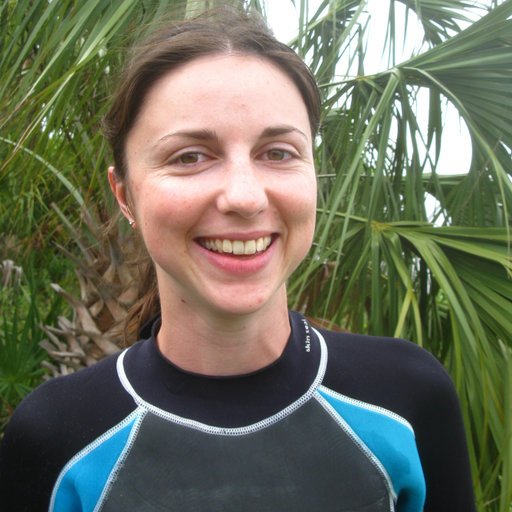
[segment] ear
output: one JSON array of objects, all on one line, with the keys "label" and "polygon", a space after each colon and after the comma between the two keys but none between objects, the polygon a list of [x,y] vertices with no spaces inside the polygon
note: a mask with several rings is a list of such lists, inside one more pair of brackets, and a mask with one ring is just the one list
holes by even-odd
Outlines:
[{"label": "ear", "polygon": [[120,179],[117,174],[114,166],[110,166],[108,169],[108,180],[112,191],[116,199],[121,211],[128,221],[132,224],[134,223],[135,219],[134,219],[129,206],[128,196],[128,192],[124,181]]}]

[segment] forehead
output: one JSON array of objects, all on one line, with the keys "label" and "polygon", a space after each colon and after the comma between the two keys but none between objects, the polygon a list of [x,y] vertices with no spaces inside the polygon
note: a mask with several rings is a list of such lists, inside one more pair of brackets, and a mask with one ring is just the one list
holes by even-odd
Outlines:
[{"label": "forehead", "polygon": [[269,80],[273,79],[278,82],[285,80],[289,86],[297,87],[293,81],[284,70],[275,62],[260,55],[246,53],[234,52],[232,53],[214,53],[200,56],[177,66],[161,76],[149,90],[149,95],[155,89],[159,88],[163,82],[168,84],[172,81],[177,84],[188,79],[193,80],[201,76],[204,85],[229,77],[242,80],[246,79],[253,73],[266,76]]},{"label": "forehead", "polygon": [[212,121],[219,122],[219,115],[225,114],[226,122],[235,120],[233,115],[239,112],[239,121],[248,121],[242,118],[243,111],[253,122],[258,117],[266,116],[269,122],[273,118],[280,123],[300,123],[303,129],[305,121],[309,131],[309,121],[306,107],[298,88],[289,76],[270,60],[258,56],[241,54],[215,54],[197,58],[170,71],[157,80],[149,90],[146,96],[134,128],[142,122],[152,124],[166,116],[168,123],[173,122]]}]

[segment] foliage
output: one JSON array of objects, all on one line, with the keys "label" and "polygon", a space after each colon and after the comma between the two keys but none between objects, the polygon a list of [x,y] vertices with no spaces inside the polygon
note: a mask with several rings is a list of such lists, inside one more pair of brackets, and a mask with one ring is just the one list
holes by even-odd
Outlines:
[{"label": "foliage", "polygon": [[[312,13],[307,1],[295,2],[299,16],[299,34],[291,43],[310,65],[321,85],[324,105],[323,124],[316,155],[319,178],[318,224],[313,251],[289,284],[291,306],[354,331],[406,337],[426,347],[444,363],[453,376],[460,396],[469,439],[476,494],[480,511],[510,512],[512,495],[512,350],[510,309],[512,304],[511,221],[512,195],[512,0],[485,2],[462,0],[390,0],[387,23],[388,53],[378,73],[365,73],[372,44],[370,0],[320,0]],[[98,127],[124,50],[145,26],[170,14],[176,18],[192,15],[195,9],[220,2],[164,0],[86,1],[4,0],[0,8],[0,166],[0,230],[6,241],[14,240],[24,268],[35,249],[54,280],[69,288],[72,257],[63,264],[49,263],[62,260],[57,243],[68,253],[84,254],[98,241],[85,205],[102,205],[93,220],[100,224],[107,218],[110,201],[103,176],[109,159]],[[471,135],[471,165],[466,173],[445,175],[439,172],[440,154],[447,143],[443,115],[446,105],[454,106]],[[11,317],[36,326],[24,312],[49,311],[52,301],[46,293],[41,304],[33,302],[37,284],[26,281],[23,298],[9,299],[0,338],[12,329]],[[424,41],[403,60],[399,57],[404,38],[400,26],[408,33],[423,30]],[[62,221],[67,218],[80,233],[81,250]],[[33,348],[39,335],[29,326],[24,336]],[[263,11],[262,1],[243,2]],[[434,210],[425,205],[432,196],[437,201]],[[425,114],[417,107],[420,102],[429,104]],[[24,387],[35,383],[22,379]]]},{"label": "foliage", "polygon": [[[480,510],[510,511],[512,496],[512,406],[511,397],[512,367],[511,310],[512,302],[511,217],[512,193],[512,132],[510,120],[512,112],[512,2],[506,0],[487,13],[482,9],[476,22],[464,21],[474,1],[403,2],[408,9],[409,23],[415,15],[426,32],[421,52],[395,64],[393,52],[387,69],[369,76],[364,73],[368,19],[361,1],[322,2],[316,14],[300,23],[305,27],[294,43],[303,55],[312,56],[313,71],[321,78],[326,108],[317,155],[320,184],[317,233],[314,251],[290,285],[291,302],[311,314],[354,331],[406,337],[426,347],[445,363],[457,386],[468,431],[475,484]],[[438,173],[439,156],[445,135],[442,115],[446,102],[454,106],[469,130],[473,157],[467,173],[448,176]],[[388,35],[393,50],[398,44],[396,2],[391,2]],[[417,97],[427,97],[429,108],[426,123],[417,111]],[[428,195],[437,199],[437,211],[429,212],[425,205]],[[344,76],[354,69],[357,76]],[[344,66],[340,69],[339,57],[343,57]]]},{"label": "foliage", "polygon": [[45,355],[38,345],[45,335],[39,328],[41,321],[54,322],[54,313],[58,298],[54,299],[53,304],[49,304],[47,310],[43,312],[37,307],[35,298],[38,291],[33,275],[27,274],[11,260],[5,260],[0,263],[0,413],[0,430],[20,400],[36,385],[41,382],[44,373],[41,364]]}]

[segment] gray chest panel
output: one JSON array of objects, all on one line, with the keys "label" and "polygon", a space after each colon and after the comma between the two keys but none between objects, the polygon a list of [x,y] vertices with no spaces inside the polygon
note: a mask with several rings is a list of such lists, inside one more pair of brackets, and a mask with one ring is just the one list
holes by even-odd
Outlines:
[{"label": "gray chest panel", "polygon": [[311,400],[283,419],[265,428],[241,435],[226,435],[212,434],[177,424],[152,414],[145,416],[133,445],[113,482],[101,512],[205,511],[212,512],[228,511],[343,512],[387,512],[391,510],[389,490],[386,479],[363,451],[317,401]]}]

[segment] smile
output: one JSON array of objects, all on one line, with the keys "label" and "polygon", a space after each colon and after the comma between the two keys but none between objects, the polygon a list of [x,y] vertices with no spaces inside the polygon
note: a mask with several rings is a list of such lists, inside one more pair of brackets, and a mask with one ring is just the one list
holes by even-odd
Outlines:
[{"label": "smile", "polygon": [[265,251],[270,245],[272,241],[271,236],[265,236],[257,239],[244,241],[240,240],[216,239],[203,239],[199,241],[200,245],[209,250],[214,252],[238,255],[253,255]]}]

